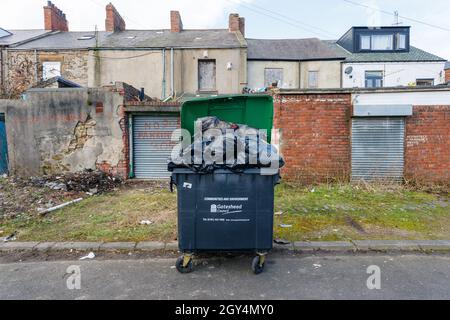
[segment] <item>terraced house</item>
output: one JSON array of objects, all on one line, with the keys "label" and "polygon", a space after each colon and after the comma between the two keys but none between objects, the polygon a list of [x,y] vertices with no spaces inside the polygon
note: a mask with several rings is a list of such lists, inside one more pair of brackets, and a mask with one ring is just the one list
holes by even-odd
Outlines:
[{"label": "terraced house", "polygon": [[411,86],[433,86],[445,83],[445,66],[446,60],[411,45],[412,36],[410,27],[400,26],[390,27],[353,27],[337,41],[332,43],[348,51],[348,56],[342,64],[342,87],[347,88],[365,88]]},{"label": "terraced house", "polygon": [[9,49],[4,63],[6,67],[5,81],[9,91],[18,94],[29,88],[55,77],[61,77],[78,85],[94,87],[108,85],[117,81],[122,81],[139,88],[144,88],[148,96],[163,99],[183,95],[240,93],[246,84],[246,43],[244,38],[245,26],[244,18],[236,14],[230,14],[228,29],[184,30],[179,12],[171,11],[171,30],[127,30],[125,22],[112,4],[106,5],[105,31],[77,32],[70,31],[65,14],[49,1],[44,10],[45,30],[35,30],[34,32],[45,36],[15,46]]}]

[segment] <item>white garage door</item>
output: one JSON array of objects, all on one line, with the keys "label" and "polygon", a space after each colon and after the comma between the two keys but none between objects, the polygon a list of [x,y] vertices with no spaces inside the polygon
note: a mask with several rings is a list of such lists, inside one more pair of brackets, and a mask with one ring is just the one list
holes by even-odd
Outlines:
[{"label": "white garage door", "polygon": [[162,179],[169,178],[170,174],[167,170],[168,159],[176,142],[171,142],[171,138],[173,131],[179,128],[179,124],[178,117],[168,116],[133,116],[133,166],[135,178],[142,179]]},{"label": "white garage door", "polygon": [[398,117],[382,117],[378,118],[354,118],[352,125],[352,180],[364,180],[368,181],[384,179],[389,180],[402,180],[404,171],[404,146],[405,124],[404,118]]}]

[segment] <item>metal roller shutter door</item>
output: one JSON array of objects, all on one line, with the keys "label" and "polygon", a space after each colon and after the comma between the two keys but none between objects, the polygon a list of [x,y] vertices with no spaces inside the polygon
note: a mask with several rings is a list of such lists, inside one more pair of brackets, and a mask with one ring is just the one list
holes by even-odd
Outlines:
[{"label": "metal roller shutter door", "polygon": [[398,117],[383,117],[381,118],[354,118],[352,125],[352,180],[364,180],[368,181],[375,180],[394,180],[399,181],[403,179],[404,167],[404,146],[405,124],[404,118]]},{"label": "metal roller shutter door", "polygon": [[174,130],[179,129],[179,122],[177,117],[163,116],[133,116],[133,152],[134,174],[135,178],[142,179],[162,179],[169,178],[170,174],[167,170],[167,161],[171,153],[173,147],[177,143],[171,141],[171,136]]}]

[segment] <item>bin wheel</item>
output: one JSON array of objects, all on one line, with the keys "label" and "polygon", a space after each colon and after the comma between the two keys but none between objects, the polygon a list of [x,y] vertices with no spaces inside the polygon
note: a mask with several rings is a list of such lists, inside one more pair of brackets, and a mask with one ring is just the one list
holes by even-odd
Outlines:
[{"label": "bin wheel", "polygon": [[[176,268],[180,273],[184,274],[191,273],[193,270],[193,262],[192,257],[188,257],[182,256],[178,258],[176,262]],[[185,259],[189,259],[186,265]]]},{"label": "bin wheel", "polygon": [[252,264],[252,269],[254,273],[254,274],[258,275],[262,273],[264,271],[265,263],[265,256],[257,256],[253,259]]}]

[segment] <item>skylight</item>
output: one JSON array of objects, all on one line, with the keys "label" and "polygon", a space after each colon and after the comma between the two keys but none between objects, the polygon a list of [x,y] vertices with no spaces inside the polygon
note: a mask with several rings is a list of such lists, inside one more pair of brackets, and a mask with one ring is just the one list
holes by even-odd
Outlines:
[{"label": "skylight", "polygon": [[89,40],[94,38],[96,36],[94,35],[84,35],[80,37],[79,36],[78,40]]},{"label": "skylight", "polygon": [[0,38],[1,38],[12,35],[12,33],[8,32],[8,31],[1,28],[0,29]]}]

